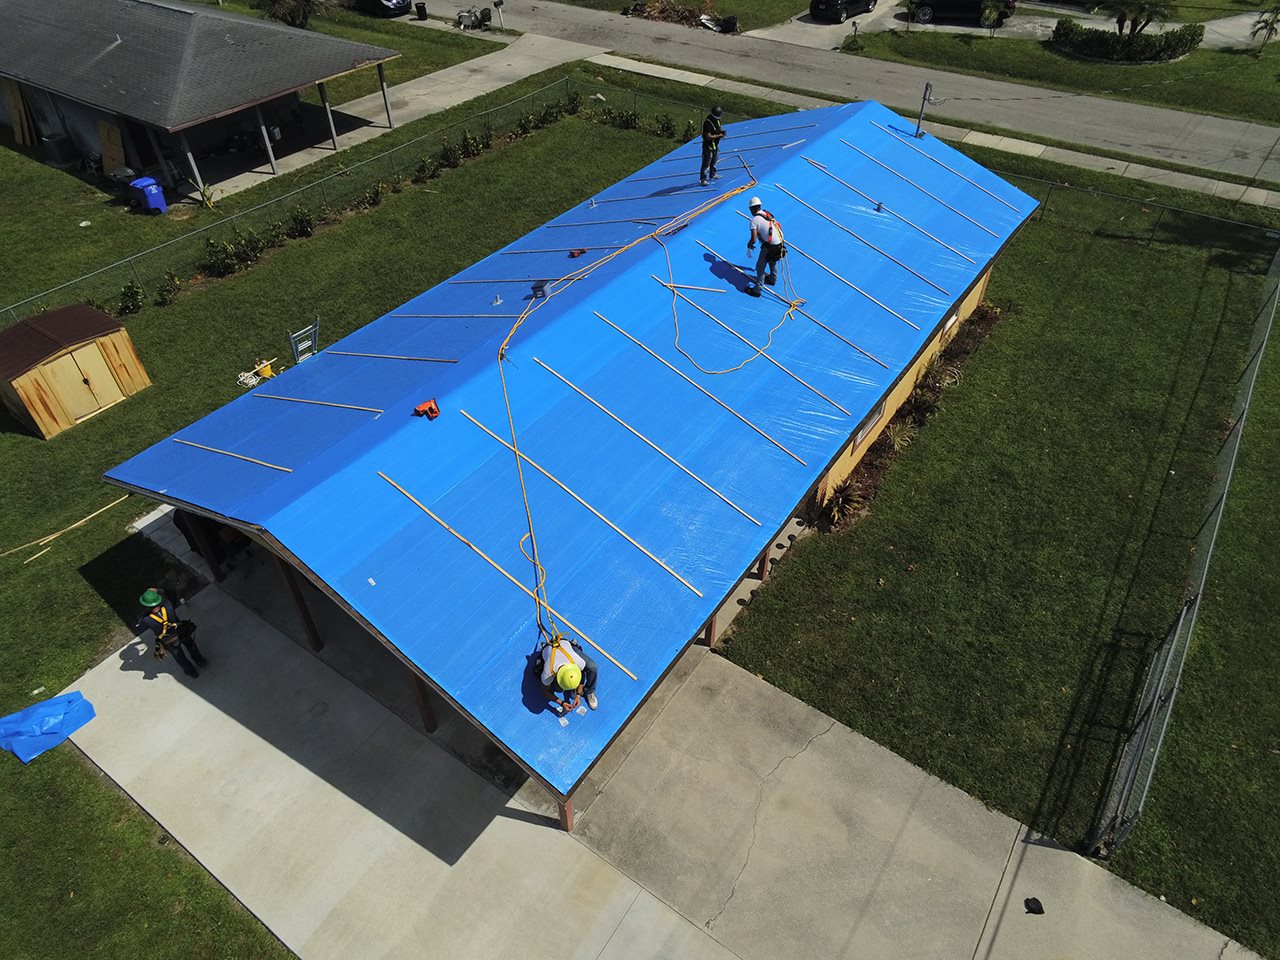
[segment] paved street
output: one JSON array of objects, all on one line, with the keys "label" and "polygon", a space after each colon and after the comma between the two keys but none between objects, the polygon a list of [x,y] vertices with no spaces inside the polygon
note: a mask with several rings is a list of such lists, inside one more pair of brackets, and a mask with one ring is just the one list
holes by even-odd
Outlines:
[{"label": "paved street", "polygon": [[[801,88],[836,99],[874,99],[897,109],[918,109],[925,81],[934,82],[934,97],[945,102],[929,109],[931,118],[948,122],[985,124],[1038,137],[1049,138],[1243,176],[1280,181],[1280,128],[947,73],[939,70],[876,61],[750,36],[724,36],[708,31],[646,21],[556,3],[524,2],[507,6],[506,23],[509,28],[564,39],[695,70],[736,76],[766,85]],[[457,9],[453,0],[426,0],[430,13],[451,18]]]}]

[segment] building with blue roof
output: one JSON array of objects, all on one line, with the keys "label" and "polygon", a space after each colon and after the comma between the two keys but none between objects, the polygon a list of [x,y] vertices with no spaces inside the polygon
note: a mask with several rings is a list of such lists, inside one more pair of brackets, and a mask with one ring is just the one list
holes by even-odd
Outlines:
[{"label": "building with blue roof", "polygon": [[[1037,201],[876,103],[858,103],[731,124],[721,150],[720,180],[698,185],[699,144],[687,144],[108,472],[110,482],[239,527],[309,577],[552,793],[570,820],[572,792],[800,505],[846,475],[914,383],[916,373],[982,296],[994,260],[1035,208]],[[540,612],[600,661],[599,709],[564,723],[523,695]],[[788,251],[778,283],[757,299],[743,294],[756,257],[745,252],[747,199],[756,194],[784,227]],[[441,414],[415,417],[415,408],[434,398]],[[544,612],[532,542],[546,582]]]}]

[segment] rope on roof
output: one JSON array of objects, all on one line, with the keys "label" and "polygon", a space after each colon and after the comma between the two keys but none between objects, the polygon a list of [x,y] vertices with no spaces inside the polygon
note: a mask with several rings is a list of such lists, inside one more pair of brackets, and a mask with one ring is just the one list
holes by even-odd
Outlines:
[{"label": "rope on roof", "polygon": [[636,548],[660,566],[701,599],[703,594],[681,575],[626,533],[575,492],[526,454],[490,430],[464,410],[460,410],[461,415],[502,445],[521,458]]},{"label": "rope on roof", "polygon": [[928,152],[923,150],[891,129],[883,126],[875,121],[871,121],[873,125],[894,137],[904,144],[923,156],[937,164],[988,195],[1015,212],[1020,214],[1018,208],[964,174],[948,165]]},{"label": "rope on roof", "polygon": [[875,205],[877,212],[883,210],[898,218],[930,239],[959,256],[970,264],[976,264],[975,260],[918,225],[883,202],[874,199],[834,174],[824,165],[804,155],[805,160],[833,179],[858,195],[868,202]]},{"label": "rope on roof", "polygon": [[227,456],[273,469],[281,472],[292,473],[292,469],[229,451],[181,439],[172,437],[173,442],[189,446]]},{"label": "rope on roof", "polygon": [[[796,312],[803,316],[847,345],[885,369],[889,369],[887,364],[797,306]],[[753,279],[742,269],[701,241],[694,239],[696,243],[737,272],[749,281]],[[785,304],[789,304],[788,300],[780,294],[776,293],[773,288],[766,285],[763,289]]]},{"label": "rope on roof", "polygon": [[840,141],[864,157],[870,160],[887,171],[903,180],[944,207],[983,230],[991,236],[998,239],[998,234],[918,184],[872,155],[840,137]]},{"label": "rope on roof", "polygon": [[739,506],[723,493],[700,477],[678,460],[583,390],[535,356],[533,361],[540,366],[650,447],[714,495],[757,526],[761,525],[759,521]]},{"label": "rope on roof", "polygon": [[816,214],[849,234],[876,252],[893,262],[946,296],[951,296],[950,292],[860,235],[850,228],[824,213],[791,192],[780,184],[775,183],[775,187]]},{"label": "rope on roof", "polygon": [[715,403],[735,417],[777,448],[803,465],[807,465],[803,459],[742,414],[706,389],[636,338],[631,335],[598,312],[592,311],[597,317],[633,343]]},{"label": "rope on roof", "polygon": [[[758,347],[748,339],[691,299],[677,290],[672,290],[675,295],[691,305],[733,336],[752,349],[759,356],[768,361],[816,395],[829,403],[847,416],[852,416],[848,410],[768,354],[766,348]],[[671,289],[670,285],[656,276],[650,275],[662,286]],[[785,301],[790,306],[790,301]]]},{"label": "rope on roof", "polygon": [[[447,531],[487,562],[513,584],[532,598],[538,600],[535,594],[477,546],[444,521],[399,484],[384,473],[378,470],[377,475],[386,481]],[[583,640],[589,644],[632,679],[637,680],[636,675],[629,670],[559,612],[553,611],[554,615]],[[545,601],[539,601],[545,605]]]}]

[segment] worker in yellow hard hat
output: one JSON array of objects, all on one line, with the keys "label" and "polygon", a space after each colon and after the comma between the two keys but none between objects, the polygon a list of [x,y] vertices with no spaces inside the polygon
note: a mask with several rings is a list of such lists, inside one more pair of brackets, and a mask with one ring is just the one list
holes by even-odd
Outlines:
[{"label": "worker in yellow hard hat", "polygon": [[552,710],[560,717],[572,711],[585,699],[587,706],[594,711],[598,706],[595,689],[598,672],[597,664],[576,644],[556,632],[549,639],[543,642],[538,654],[540,662],[538,666],[543,692]]}]

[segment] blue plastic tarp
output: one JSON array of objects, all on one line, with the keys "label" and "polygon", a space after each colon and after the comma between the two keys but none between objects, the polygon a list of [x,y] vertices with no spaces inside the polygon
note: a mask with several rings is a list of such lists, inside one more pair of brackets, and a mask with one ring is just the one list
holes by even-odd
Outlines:
[{"label": "blue plastic tarp", "polygon": [[[881,401],[1035,207],[1035,201],[931,136],[916,139],[909,125],[878,104],[864,102],[728,126],[717,183],[699,186],[697,143],[682,147],[111,471],[115,482],[262,529],[548,786],[569,793],[856,432],[879,418]],[[501,571],[533,589],[526,516],[496,354],[517,316],[534,304],[506,354],[506,381],[548,598],[555,610],[637,676],[635,681],[601,658],[600,710],[562,725],[547,711],[526,664],[536,640],[534,601]],[[747,199],[757,194],[783,226],[790,249],[774,296],[746,297],[743,270],[754,275],[755,253],[747,254]],[[434,422],[412,416],[413,407],[435,397],[443,413]],[[549,297],[533,300],[536,280],[551,280]],[[279,397],[319,400],[342,407],[290,402]]]},{"label": "blue plastic tarp", "polygon": [[0,719],[0,747],[13,753],[25,764],[41,754],[63,742],[95,716],[93,705],[78,692],[71,692],[33,704],[20,711]]}]

